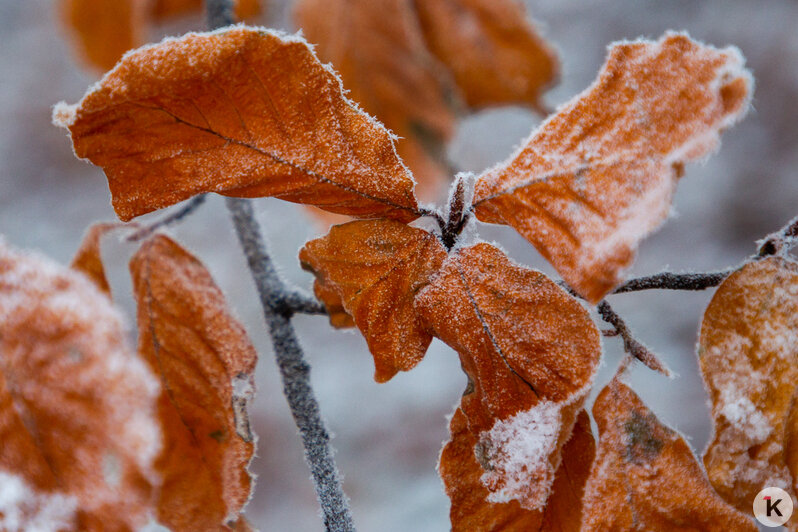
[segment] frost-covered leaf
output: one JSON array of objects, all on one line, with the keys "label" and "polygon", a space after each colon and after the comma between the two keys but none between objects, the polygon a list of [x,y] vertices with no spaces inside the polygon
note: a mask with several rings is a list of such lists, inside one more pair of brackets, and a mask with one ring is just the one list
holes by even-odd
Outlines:
[{"label": "frost-covered leaf", "polygon": [[747,264],[727,278],[719,287],[703,317],[699,343],[699,363],[710,395],[714,425],[714,435],[704,455],[704,461],[710,480],[718,493],[741,511],[750,511],[751,502],[760,490],[769,486],[781,487],[794,497],[793,478],[788,467],[791,457],[785,454],[785,440],[789,433],[788,416],[798,381],[798,263],[786,258],[776,256]]},{"label": "frost-covered leaf", "polygon": [[344,307],[342,299],[337,290],[323,281],[318,275],[314,283],[314,294],[317,299],[323,303],[327,311],[331,325],[336,328],[347,328],[354,327],[355,323],[351,315],[349,315]]},{"label": "frost-covered leaf", "polygon": [[[386,382],[398,372],[412,369],[423,357],[432,338],[414,309],[414,297],[440,267],[447,254],[437,237],[426,231],[393,221],[383,219],[356,221],[333,227],[327,236],[308,242],[299,253],[302,266],[317,276],[316,294],[328,288],[336,291],[345,310],[352,318],[366,339],[375,361],[375,379],[379,382]],[[334,303],[329,313],[336,317],[335,298],[322,299],[325,304]]]},{"label": "frost-covered leaf", "polygon": [[62,16],[71,33],[80,56],[92,66],[104,71],[113,67],[125,52],[145,42],[147,11],[147,0],[61,0],[60,8]]},{"label": "frost-covered leaf", "polygon": [[515,500],[505,503],[492,503],[487,500],[491,493],[481,484],[480,477],[485,473],[474,452],[480,440],[469,430],[466,416],[459,407],[450,421],[450,437],[441,454],[438,468],[451,501],[450,519],[454,531],[478,531],[482,532],[501,531],[527,532],[544,531],[578,532],[580,526],[582,493],[595,453],[595,445],[587,413],[583,409],[579,414],[571,436],[562,451],[562,462],[557,470],[554,482],[544,510],[526,510]]},{"label": "frost-covered leaf", "polygon": [[572,287],[594,304],[620,282],[623,270],[632,263],[638,242],[667,217],[676,180],[681,175],[684,163],[704,156],[718,145],[719,132],[741,117],[748,106],[752,81],[736,48],[720,50],[696,43],[684,35],[668,33],[658,42],[641,41],[615,44],[596,83],[542,124],[508,162],[486,172],[477,181],[474,202],[476,216],[484,222],[510,224],[537,248]]},{"label": "frost-covered leaf", "polygon": [[131,52],[75,105],[58,104],[53,112],[55,122],[69,128],[76,154],[102,167],[108,177],[114,210],[124,221],[205,192],[244,197],[274,196],[285,200],[316,205],[329,211],[360,217],[384,216],[409,221],[419,216],[412,176],[397,157],[390,133],[346,99],[337,76],[320,62],[303,39],[266,30],[238,26],[209,33],[190,34]]},{"label": "frost-covered leaf", "polygon": [[[146,522],[150,511],[151,486],[155,479],[152,463],[158,451],[160,436],[154,413],[159,383],[127,344],[121,318],[107,297],[85,276],[42,257],[17,252],[0,243],[0,530],[19,530],[53,530],[121,531],[134,529]],[[69,523],[60,529],[57,523]]]},{"label": "frost-covered leaf", "polygon": [[515,498],[526,509],[540,509],[544,504],[560,460],[560,448],[571,432],[575,417],[590,387],[600,356],[600,341],[598,331],[581,304],[541,273],[515,265],[498,249],[484,242],[471,247],[458,250],[449,256],[438,274],[416,297],[416,308],[433,333],[456,350],[470,382],[460,404],[471,432],[480,439],[482,463],[486,473],[482,480],[491,493],[491,502],[506,502]]},{"label": "frost-covered leaf", "polygon": [[87,231],[70,265],[74,269],[79,271],[91,279],[98,288],[107,295],[110,296],[111,292],[106,276],[100,253],[101,249],[100,246],[102,237],[110,231],[121,226],[117,223],[94,223]]},{"label": "frost-covered leaf", "polygon": [[[640,531],[711,531],[720,532],[757,530],[752,520],[725,503],[713,490],[691,449],[680,435],[662,424],[633,391],[616,377],[599,394],[593,406],[593,414],[599,430],[599,443],[596,457],[585,489],[582,526],[582,530]],[[748,504],[747,513],[751,511],[751,499]]]},{"label": "frost-covered leaf", "polygon": [[439,162],[444,144],[453,134],[455,117],[451,104],[453,87],[442,67],[427,49],[413,2],[408,0],[299,0],[295,12],[297,22],[307,39],[315,45],[321,59],[330,62],[339,74],[351,98],[398,136],[397,151],[419,180],[418,195],[429,200],[436,199],[448,177],[448,170]]},{"label": "frost-covered leaf", "polygon": [[254,452],[254,437],[250,429],[246,408],[253,391],[253,377],[256,353],[240,323],[232,316],[218,287],[202,264],[173,241],[164,236],[157,236],[143,243],[130,265],[138,308],[139,351],[160,378],[163,388],[157,407],[164,432],[164,449],[155,464],[163,479],[158,498],[158,520],[175,531],[193,531],[219,527],[224,523],[235,521],[250,495],[252,480],[247,469]]},{"label": "frost-covered leaf", "polygon": [[462,94],[469,106],[478,107],[499,104],[526,104],[540,109],[539,99],[542,90],[557,77],[558,65],[553,51],[543,40],[531,25],[521,3],[514,0],[416,0],[414,4],[429,48],[451,71]]}]

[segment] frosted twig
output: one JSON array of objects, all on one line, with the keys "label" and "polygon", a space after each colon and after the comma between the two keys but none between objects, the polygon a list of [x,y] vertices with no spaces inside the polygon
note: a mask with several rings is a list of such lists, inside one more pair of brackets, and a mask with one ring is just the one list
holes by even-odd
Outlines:
[{"label": "frosted twig", "polygon": [[313,314],[326,315],[327,311],[324,305],[313,297],[304,293],[296,291],[288,291],[283,295],[282,302],[287,311],[294,313]]},{"label": "frosted twig", "polygon": [[684,290],[698,291],[717,286],[735,270],[731,269],[717,272],[701,273],[689,273],[679,274],[668,272],[661,273],[629,280],[614,290],[612,294],[618,294],[653,289]]},{"label": "frosted twig", "polygon": [[628,326],[624,321],[612,308],[606,300],[602,300],[597,307],[597,311],[603,320],[613,326],[618,336],[622,338],[625,351],[651,369],[667,376],[671,376],[670,370],[647,348],[641,343],[634,338]]},{"label": "frosted twig", "polygon": [[181,220],[192,213],[202,205],[206,199],[206,195],[202,194],[193,197],[177,210],[161,218],[150,224],[139,229],[125,239],[128,241],[138,241],[147,238],[159,229],[173,224]]},{"label": "frosted twig", "polygon": [[769,235],[762,239],[757,252],[757,257],[764,257],[774,255],[780,252],[784,249],[788,249],[798,243],[798,217],[795,217],[786,225],[778,231]]}]

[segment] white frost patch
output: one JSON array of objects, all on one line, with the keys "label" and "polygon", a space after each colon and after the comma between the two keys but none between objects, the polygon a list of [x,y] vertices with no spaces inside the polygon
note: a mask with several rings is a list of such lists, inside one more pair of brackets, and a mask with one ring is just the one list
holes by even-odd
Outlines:
[{"label": "white frost patch", "polygon": [[490,430],[482,434],[480,446],[485,452],[487,472],[482,475],[481,481],[491,492],[488,497],[489,502],[502,503],[517,499],[526,509],[539,509],[546,503],[555,472],[550,460],[551,456],[556,450],[561,424],[561,405],[553,402],[543,401],[529,410],[520,412],[508,419],[497,421]]},{"label": "white frost patch", "polygon": [[38,492],[18,476],[0,471],[0,530],[11,532],[50,532],[56,530],[64,530],[72,528],[77,507],[77,502],[75,498],[56,493],[50,494]]},{"label": "white frost patch", "polygon": [[68,105],[65,101],[61,101],[53,106],[52,115],[52,123],[57,126],[61,127],[68,128],[74,123],[77,113],[77,104]]},{"label": "white frost patch", "polygon": [[724,405],[720,411],[721,415],[727,419],[734,428],[744,434],[754,443],[760,443],[765,441],[771,433],[773,429],[768,420],[746,396],[740,394],[732,387],[728,387],[722,390],[721,402]]}]

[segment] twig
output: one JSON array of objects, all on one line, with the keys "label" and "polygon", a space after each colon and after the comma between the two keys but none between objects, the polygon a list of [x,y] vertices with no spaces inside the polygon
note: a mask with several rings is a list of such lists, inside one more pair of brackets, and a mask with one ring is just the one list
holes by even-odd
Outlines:
[{"label": "twig", "polygon": [[226,198],[226,204],[230,212],[259,294],[281,375],[285,394],[303,442],[306,460],[310,468],[327,531],[355,531],[349,507],[334,460],[329,435],[321,418],[317,401],[310,382],[310,367],[304,359],[304,355],[290,320],[293,311],[286,305],[286,301],[298,301],[296,294],[287,291],[268,255],[249,199]]},{"label": "twig", "polygon": [[[246,199],[226,198],[226,204],[231,214],[236,231],[258,291],[265,319],[267,323],[282,380],[284,393],[301,436],[305,451],[305,457],[311,471],[320,505],[323,513],[326,531],[355,531],[347,497],[344,493],[339,473],[334,461],[330,438],[321,417],[318,404],[310,382],[310,366],[304,359],[304,355],[291,322],[291,317],[295,311],[319,310],[317,304],[312,304],[309,297],[287,289],[270,259],[250,202]],[[222,27],[234,23],[231,0],[206,0],[207,19],[211,28]]]},{"label": "twig", "polygon": [[202,205],[206,199],[206,195],[202,194],[193,197],[189,200],[179,209],[157,220],[151,224],[143,227],[127,237],[126,241],[138,241],[147,238],[159,229],[173,224],[181,220],[192,213]]},{"label": "twig", "polygon": [[757,252],[757,257],[761,258],[777,254],[783,250],[788,249],[798,243],[798,217],[795,217],[786,225],[778,231],[769,235],[762,239]]},{"label": "twig", "polygon": [[717,272],[703,273],[693,273],[677,274],[669,272],[664,272],[648,276],[632,279],[615,289],[612,293],[617,294],[653,289],[684,290],[698,291],[717,286],[735,270],[731,269]]},{"label": "twig", "polygon": [[625,351],[651,369],[670,377],[672,372],[646,347],[634,338],[629,328],[622,318],[615,312],[606,300],[602,300],[597,307],[597,311],[604,321],[608,323],[614,327],[616,334],[622,338]]},{"label": "twig", "polygon": [[327,315],[327,310],[324,305],[313,297],[304,293],[296,291],[288,291],[283,297],[282,303],[286,309],[293,313],[297,313],[321,315]]}]

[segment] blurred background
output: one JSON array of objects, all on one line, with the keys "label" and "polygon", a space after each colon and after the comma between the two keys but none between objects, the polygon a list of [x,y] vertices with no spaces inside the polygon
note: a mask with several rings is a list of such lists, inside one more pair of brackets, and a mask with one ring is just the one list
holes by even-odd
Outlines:
[{"label": "blurred background", "polygon": [[[753,108],[745,120],[724,134],[722,148],[704,163],[689,165],[675,197],[673,216],[663,228],[644,242],[631,275],[670,271],[709,271],[733,266],[755,251],[754,241],[781,226],[798,213],[798,47],[798,3],[791,1],[694,0],[529,1],[527,10],[559,53],[562,64],[561,81],[543,99],[551,108],[567,100],[593,82],[610,42],[642,36],[657,38],[667,29],[687,30],[693,37],[716,46],[738,45],[756,79]],[[295,324],[313,370],[313,383],[330,431],[360,531],[447,531],[449,505],[434,467],[443,441],[447,438],[447,420],[466,383],[455,352],[436,340],[419,367],[382,385],[373,382],[373,363],[360,334],[331,330],[325,317],[298,317]],[[60,100],[75,103],[99,76],[78,60],[52,0],[0,0],[0,231],[13,246],[38,250],[64,263],[69,261],[90,222],[115,219],[110,205],[107,184],[101,170],[75,158],[65,131],[50,125],[51,106]],[[322,526],[300,441],[284,399],[254,289],[221,198],[214,196],[193,216],[170,231],[207,264],[249,332],[261,355],[257,376],[258,394],[252,410],[254,429],[259,434],[256,492],[245,513],[260,530],[322,530]],[[712,293],[651,292],[611,296],[611,302],[643,341],[678,374],[671,381],[639,366],[632,371],[632,385],[661,419],[687,436],[696,454],[702,453],[711,432],[707,401],[694,354],[698,323]],[[463,120],[447,153],[458,169],[478,172],[506,158],[541,119],[519,107],[482,111]],[[287,280],[309,289],[312,277],[298,269],[297,250],[323,229],[301,207],[265,198],[255,204],[273,254]],[[134,247],[110,237],[102,248],[116,299],[134,324],[127,263]],[[530,245],[507,228],[479,225],[483,239],[499,242],[516,261],[553,273]],[[290,5],[284,0],[270,0],[259,22],[292,31]],[[205,27],[200,14],[152,28],[151,39]],[[621,356],[620,340],[608,337],[597,389],[611,377]]]}]

